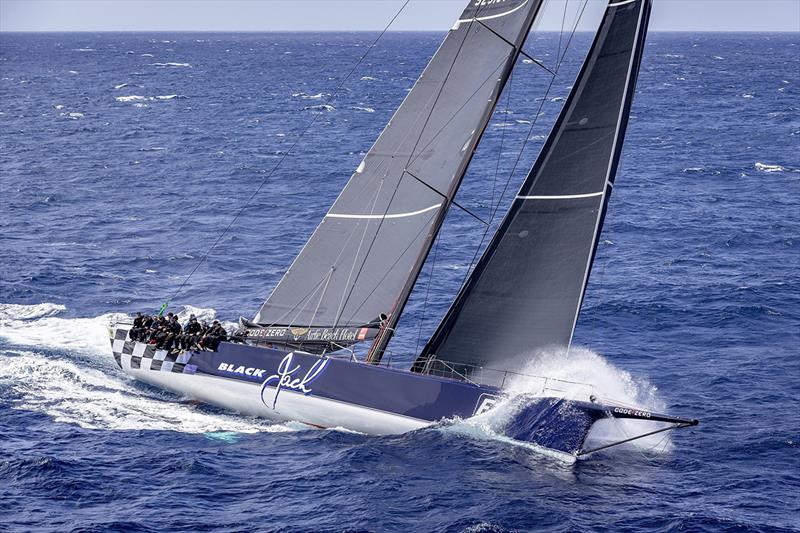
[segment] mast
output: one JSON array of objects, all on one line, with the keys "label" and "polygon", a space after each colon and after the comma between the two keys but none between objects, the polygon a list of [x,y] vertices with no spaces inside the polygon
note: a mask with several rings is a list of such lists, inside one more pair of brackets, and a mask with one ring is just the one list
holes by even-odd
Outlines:
[{"label": "mast", "polygon": [[471,0],[433,58],[315,231],[251,323],[244,324],[268,342],[317,343],[320,352],[333,346],[368,340],[381,332],[381,339],[373,347],[370,360],[379,360],[448,210],[503,87],[543,0]]},{"label": "mast", "polygon": [[541,2],[537,2],[522,30],[514,42],[508,40],[488,26],[480,18],[473,19],[489,30],[499,40],[505,43],[509,47],[510,56],[499,78],[497,87],[491,101],[491,105],[486,108],[484,115],[481,119],[482,125],[480,132],[474,139],[467,158],[463,160],[457,172],[458,179],[453,181],[444,198],[444,209],[439,211],[431,231],[427,234],[425,245],[421,251],[414,266],[414,275],[409,277],[386,320],[382,322],[380,330],[367,355],[367,362],[378,363],[381,359],[394,333],[397,324],[429,254],[439,230],[443,223],[460,185],[477,148],[478,143],[485,132],[500,96],[512,72],[538,13]]},{"label": "mast", "polygon": [[527,362],[549,348],[569,348],[586,287],[619,161],[645,40],[652,0],[612,0],[608,5],[598,32],[569,96],[540,154],[497,232],[454,302],[414,365],[414,370],[422,370],[438,359],[467,376],[476,367],[490,366],[507,370],[521,370]]}]

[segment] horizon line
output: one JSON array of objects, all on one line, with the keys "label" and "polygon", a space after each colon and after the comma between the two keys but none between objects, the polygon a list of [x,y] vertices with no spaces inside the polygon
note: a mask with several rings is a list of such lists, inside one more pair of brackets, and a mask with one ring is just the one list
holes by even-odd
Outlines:
[{"label": "horizon line", "polygon": [[[316,30],[308,29],[299,30],[283,29],[259,30],[239,30],[217,29],[213,30],[199,29],[170,29],[148,30],[131,29],[121,30],[113,29],[91,30],[6,30],[0,29],[0,34],[31,34],[96,33],[182,33],[186,34],[195,33],[258,34],[281,33],[380,33],[381,29],[369,30],[361,29],[355,30],[321,29]],[[647,33],[749,33],[753,34],[776,33],[796,33],[800,36],[800,30],[740,30],[724,29],[720,30],[710,29],[694,30],[672,29],[650,29]],[[389,30],[384,33],[433,33],[440,34],[449,31],[448,29],[440,30]],[[560,33],[558,29],[552,30],[537,30],[530,33]],[[595,30],[578,30],[573,33],[595,33]]]}]

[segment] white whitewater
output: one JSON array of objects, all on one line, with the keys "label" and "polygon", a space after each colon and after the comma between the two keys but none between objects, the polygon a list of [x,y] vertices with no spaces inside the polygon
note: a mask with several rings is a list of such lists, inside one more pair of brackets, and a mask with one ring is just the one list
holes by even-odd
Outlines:
[{"label": "white whitewater", "polygon": [[[527,375],[514,376],[506,384],[510,395],[491,411],[466,420],[457,420],[452,424],[447,424],[440,429],[466,435],[473,438],[495,440],[530,448],[537,452],[565,462],[575,462],[573,456],[510,439],[498,433],[531,398],[553,396],[588,402],[590,395],[594,395],[600,403],[664,412],[666,405],[657,397],[657,388],[644,379],[636,379],[630,373],[616,367],[598,353],[582,347],[572,347],[568,353],[563,350],[540,354],[522,372]],[[594,423],[583,449],[588,449],[624,439],[654,430],[653,422],[619,419],[606,419]],[[656,453],[668,453],[672,447],[669,432],[638,440],[618,447]]]},{"label": "white whitewater", "polygon": [[[167,430],[190,433],[211,433],[225,431],[244,433],[292,431],[309,428],[300,424],[276,424],[268,421],[231,414],[217,414],[190,402],[177,402],[174,394],[138,384],[121,372],[111,358],[107,327],[111,320],[125,315],[106,314],[93,318],[62,318],[57,315],[65,311],[65,306],[49,303],[34,305],[0,304],[0,363],[4,370],[0,377],[0,386],[15,408],[42,412],[59,422],[74,424],[89,429],[116,430]],[[210,309],[187,307],[181,313],[182,317],[194,312],[200,320],[212,320],[216,313]]]},{"label": "white whitewater", "polygon": [[[66,308],[60,304],[45,303],[36,305],[0,304],[0,364],[4,369],[0,383],[15,408],[42,412],[56,420],[89,429],[112,430],[166,430],[190,433],[232,432],[237,433],[275,432],[307,430],[308,426],[297,423],[280,424],[235,414],[216,413],[190,401],[177,401],[174,394],[136,383],[116,366],[110,353],[107,327],[111,321],[126,316],[121,314],[106,314],[91,318],[62,318]],[[615,367],[597,353],[581,348],[572,348],[569,354],[558,352],[546,354],[530,364],[525,373],[566,381],[548,380],[548,389],[543,389],[544,381],[540,378],[519,376],[509,381],[510,396],[490,412],[465,420],[456,420],[437,426],[434,430],[454,433],[481,440],[495,440],[525,447],[562,461],[572,462],[574,457],[503,437],[498,432],[530,396],[554,395],[586,401],[589,394],[595,394],[598,400],[663,411],[663,404],[657,399],[655,387]],[[652,429],[647,422],[623,420],[606,420],[595,423],[586,446],[599,445]],[[185,306],[178,314],[182,322],[192,313],[201,321],[213,321],[217,315],[214,309]],[[640,449],[670,450],[669,437],[658,436],[631,444]],[[236,325],[227,321],[224,326],[231,331]],[[592,388],[577,383],[590,383]]]}]

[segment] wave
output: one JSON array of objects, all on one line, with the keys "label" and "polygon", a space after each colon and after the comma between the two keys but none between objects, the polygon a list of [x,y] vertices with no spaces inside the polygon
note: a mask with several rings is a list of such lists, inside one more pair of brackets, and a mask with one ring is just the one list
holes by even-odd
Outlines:
[{"label": "wave", "polygon": [[143,101],[148,100],[148,97],[136,95],[131,95],[127,96],[123,96],[115,97],[115,100],[121,102],[126,102]]},{"label": "wave", "polygon": [[756,162],[754,166],[756,170],[769,173],[774,172],[783,172],[787,170],[786,168],[780,165],[774,165],[758,162]]},{"label": "wave", "polygon": [[374,113],[375,111],[375,109],[368,107],[354,106],[353,109],[356,110],[363,111],[369,113]]},{"label": "wave", "polygon": [[[242,433],[307,430],[303,424],[276,424],[265,420],[215,412],[191,402],[177,401],[174,394],[138,384],[118,370],[111,357],[108,336],[108,324],[127,315],[112,312],[91,318],[64,318],[60,316],[67,308],[50,302],[34,305],[0,304],[0,336],[7,344],[0,351],[0,364],[5,369],[0,381],[0,389],[10,388],[14,407],[42,412],[59,421],[95,429],[127,429],[170,430],[193,433],[228,431]],[[435,431],[454,432],[474,438],[494,440],[526,447],[548,455],[547,451],[536,446],[511,440],[501,434],[502,429],[516,412],[532,397],[554,396],[586,401],[592,393],[600,402],[663,411],[654,386],[619,369],[591,350],[573,347],[569,352],[553,351],[540,355],[524,369],[523,374],[507,381],[508,396],[493,410],[466,420],[454,419],[433,427]],[[587,440],[587,447],[614,441],[653,429],[652,423],[638,421],[608,420],[596,423]],[[193,313],[202,322],[216,319],[215,309],[185,305],[177,314],[183,322]],[[626,445],[643,450],[658,446],[659,451],[670,450],[669,436],[659,435]],[[553,456],[564,461],[572,457],[552,451]],[[224,327],[234,329],[235,323],[225,322]]]},{"label": "wave", "polygon": [[335,111],[336,108],[334,106],[326,104],[319,104],[321,105],[307,106],[303,109],[308,110],[325,111],[332,112],[330,111]]},{"label": "wave", "polygon": [[[138,385],[119,370],[111,356],[107,327],[111,321],[126,316],[121,314],[105,314],[92,318],[63,318],[59,316],[67,309],[61,304],[44,303],[34,305],[0,304],[0,336],[4,345],[0,350],[0,364],[4,370],[0,377],[0,388],[13,407],[47,414],[57,421],[92,429],[119,430],[168,430],[191,433],[230,431],[241,433],[294,431],[309,429],[301,424],[275,424],[270,421],[230,414],[216,413],[202,406],[184,401],[178,402],[174,394]],[[215,317],[214,310],[188,306],[178,314],[185,317],[192,312],[202,319]]]},{"label": "wave", "polygon": [[359,79],[362,81],[374,81],[377,79],[374,77],[368,76],[364,76]]},{"label": "wave", "polygon": [[116,101],[125,103],[126,102],[138,102],[163,100],[170,100],[178,98],[185,98],[184,96],[175,94],[170,95],[148,96],[132,95],[115,97]]},{"label": "wave", "polygon": [[14,389],[18,398],[14,403],[15,408],[45,413],[57,421],[76,425],[88,429],[121,430],[169,430],[188,433],[203,433],[225,431],[243,433],[293,431],[285,426],[239,416],[205,412],[195,404],[175,403],[168,393],[145,392],[121,378],[118,374],[63,359],[55,359],[29,351],[4,352],[0,357],[4,372],[0,380],[0,386],[7,385]]},{"label": "wave", "polygon": [[310,95],[306,93],[302,92],[298,92],[296,93],[292,93],[292,97],[298,97],[302,99],[321,99],[327,96],[331,96],[329,94],[321,93]]},{"label": "wave", "polygon": [[192,67],[192,65],[188,63],[168,62],[163,63],[157,62],[158,63],[153,63],[149,65],[151,66],[162,67]]}]

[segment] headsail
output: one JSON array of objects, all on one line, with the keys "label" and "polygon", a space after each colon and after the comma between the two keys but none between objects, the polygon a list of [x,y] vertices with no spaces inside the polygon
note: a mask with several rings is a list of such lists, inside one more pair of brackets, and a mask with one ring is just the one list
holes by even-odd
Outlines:
[{"label": "headsail", "polygon": [[543,0],[472,0],[422,74],[319,226],[253,320],[258,325],[333,328],[377,327],[381,316],[389,327],[397,321],[452,199]]},{"label": "headsail", "polygon": [[417,371],[436,361],[448,361],[458,372],[469,373],[473,367],[490,367],[512,370],[519,369],[542,348],[569,346],[583,297],[619,159],[644,45],[651,4],[651,0],[611,0],[593,44],[562,111],[510,210],[474,271],[415,364]]}]

